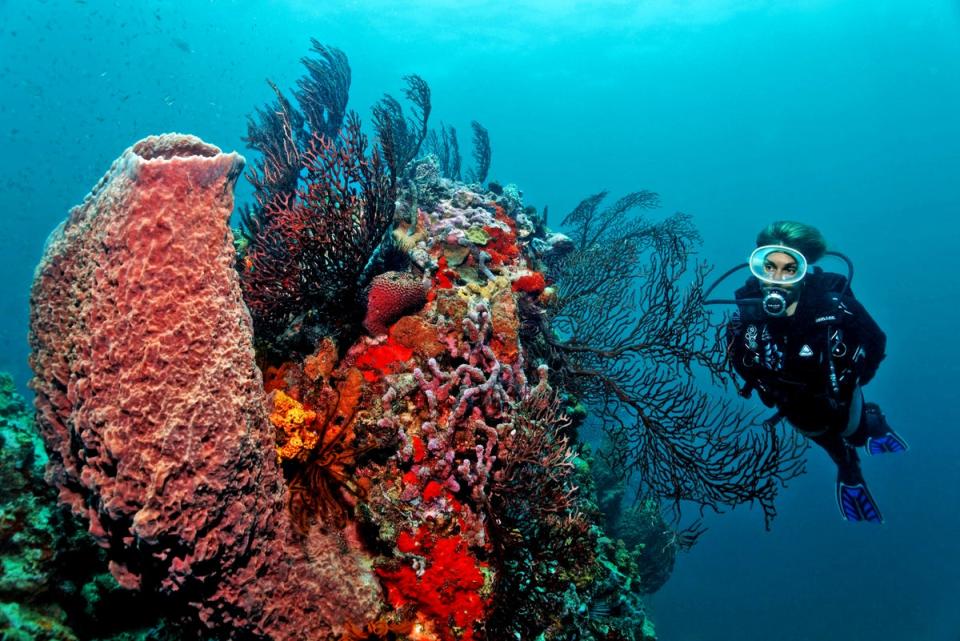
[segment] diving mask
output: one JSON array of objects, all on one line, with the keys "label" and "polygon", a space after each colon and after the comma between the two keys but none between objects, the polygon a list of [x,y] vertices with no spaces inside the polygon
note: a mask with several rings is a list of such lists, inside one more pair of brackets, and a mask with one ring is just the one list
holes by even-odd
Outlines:
[{"label": "diving mask", "polygon": [[[808,264],[803,254],[795,249],[782,245],[764,245],[752,251],[748,264],[752,274],[760,281],[763,294],[761,306],[768,315],[777,317],[785,315],[790,305],[798,299],[800,289],[799,285],[807,272]],[[785,254],[786,258],[773,256],[775,254]]]}]

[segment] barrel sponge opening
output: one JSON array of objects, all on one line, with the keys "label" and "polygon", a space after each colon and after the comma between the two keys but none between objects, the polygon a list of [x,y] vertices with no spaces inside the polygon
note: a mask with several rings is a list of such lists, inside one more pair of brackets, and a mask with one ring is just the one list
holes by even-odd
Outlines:
[{"label": "barrel sponge opening", "polygon": [[145,160],[168,160],[177,157],[188,157],[193,156],[214,157],[222,152],[219,148],[204,142],[199,137],[183,134],[165,134],[156,136],[150,136],[138,142],[133,148],[134,153]]}]

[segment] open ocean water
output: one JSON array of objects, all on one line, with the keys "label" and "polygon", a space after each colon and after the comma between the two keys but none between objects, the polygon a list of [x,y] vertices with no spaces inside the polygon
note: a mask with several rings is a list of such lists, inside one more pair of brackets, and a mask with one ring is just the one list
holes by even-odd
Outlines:
[{"label": "open ocean water", "polygon": [[[691,552],[680,557],[671,580],[650,602],[662,641],[960,641],[960,286],[960,2],[943,0],[799,1],[702,0],[478,1],[225,1],[0,0],[0,265],[0,370],[10,371],[25,391],[28,289],[47,234],[84,196],[123,150],[145,135],[179,130],[252,158],[242,143],[248,114],[273,98],[267,78],[286,88],[294,83],[313,38],[344,50],[354,71],[350,105],[369,122],[369,108],[385,92],[401,94],[403,75],[418,73],[432,86],[433,122],[457,126],[465,145],[471,119],[488,127],[494,152],[490,178],[520,186],[528,205],[549,205],[554,224],[585,196],[607,188],[614,197],[642,188],[660,192],[665,210],[689,212],[704,236],[701,257],[723,269],[747,258],[757,231],[773,219],[793,218],[814,224],[856,264],[855,292],[888,334],[887,359],[866,391],[913,447],[908,454],[864,461],[864,472],[888,522],[881,527],[843,522],[833,501],[833,468],[821,451],[810,450],[809,472],[783,491],[772,531],[766,533],[758,510],[707,517],[709,530]],[[249,187],[241,180],[238,201],[250,200]]]}]

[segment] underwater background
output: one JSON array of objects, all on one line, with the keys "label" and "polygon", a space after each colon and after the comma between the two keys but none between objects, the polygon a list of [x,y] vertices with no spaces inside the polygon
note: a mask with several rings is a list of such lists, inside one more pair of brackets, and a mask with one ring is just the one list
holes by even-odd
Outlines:
[{"label": "underwater background", "polygon": [[[493,151],[490,179],[519,185],[526,204],[550,207],[554,223],[588,194],[607,188],[614,197],[643,188],[660,193],[664,212],[688,212],[704,237],[700,256],[722,270],[746,258],[758,230],[772,219],[793,218],[814,224],[857,265],[853,289],[888,335],[887,358],[866,392],[913,448],[906,456],[866,459],[863,471],[888,521],[881,527],[842,522],[833,501],[833,467],[820,452],[811,450],[807,473],[782,492],[771,532],[765,532],[759,509],[706,517],[707,532],[690,552],[679,557],[671,580],[649,602],[659,638],[668,641],[862,639],[960,640],[960,442],[957,249],[960,224],[960,2],[741,2],[730,0],[671,2],[210,2],[0,1],[0,183],[3,269],[0,284],[0,370],[10,371],[25,395],[28,290],[45,238],[93,186],[120,152],[147,134],[180,131],[253,158],[241,140],[253,110],[273,97],[266,79],[291,87],[312,37],[344,50],[354,71],[350,105],[364,116],[384,92],[398,93],[404,75],[418,73],[433,89],[433,118],[466,131],[474,118],[489,129]],[[248,183],[238,182],[238,203],[251,199]]]}]

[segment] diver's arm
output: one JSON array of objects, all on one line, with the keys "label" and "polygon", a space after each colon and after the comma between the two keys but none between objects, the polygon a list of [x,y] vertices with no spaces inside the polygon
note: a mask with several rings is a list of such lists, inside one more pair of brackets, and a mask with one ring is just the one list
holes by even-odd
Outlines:
[{"label": "diver's arm", "polygon": [[734,370],[743,380],[745,384],[739,391],[744,398],[749,398],[752,392],[756,390],[761,401],[768,407],[774,407],[774,398],[760,381],[759,373],[756,367],[749,367],[744,363],[745,349],[743,337],[744,326],[739,316],[739,312],[735,312],[733,316],[726,326],[726,349],[727,357]]},{"label": "diver's arm", "polygon": [[727,359],[735,371],[740,377],[749,382],[748,378],[745,374],[745,369],[742,363],[743,349],[742,331],[743,327],[739,317],[739,312],[734,312],[733,316],[728,322],[725,329],[725,350]]},{"label": "diver's arm", "polygon": [[739,311],[735,311],[725,327],[726,356],[736,373],[748,381],[743,364],[743,324],[740,318]]},{"label": "diver's arm", "polygon": [[850,322],[856,334],[859,346],[864,352],[862,356],[857,359],[856,367],[861,386],[866,384],[874,377],[881,361],[885,358],[886,335],[860,302],[851,296],[846,296],[844,300],[844,305],[853,316]]}]

